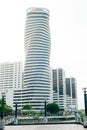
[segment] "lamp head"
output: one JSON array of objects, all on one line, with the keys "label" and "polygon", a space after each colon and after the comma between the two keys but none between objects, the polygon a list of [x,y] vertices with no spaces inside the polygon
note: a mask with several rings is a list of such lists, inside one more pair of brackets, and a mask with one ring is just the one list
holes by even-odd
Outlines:
[{"label": "lamp head", "polygon": [[87,88],[82,88],[82,89],[84,92],[85,94],[87,92]]}]

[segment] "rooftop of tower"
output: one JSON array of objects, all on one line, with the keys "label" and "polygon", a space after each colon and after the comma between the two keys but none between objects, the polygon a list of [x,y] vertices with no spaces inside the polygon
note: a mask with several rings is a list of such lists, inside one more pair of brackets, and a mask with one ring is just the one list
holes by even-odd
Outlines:
[{"label": "rooftop of tower", "polygon": [[45,13],[49,14],[49,10],[45,8],[36,7],[32,7],[27,9],[27,13],[34,11],[36,12],[40,11],[41,12],[47,12]]}]

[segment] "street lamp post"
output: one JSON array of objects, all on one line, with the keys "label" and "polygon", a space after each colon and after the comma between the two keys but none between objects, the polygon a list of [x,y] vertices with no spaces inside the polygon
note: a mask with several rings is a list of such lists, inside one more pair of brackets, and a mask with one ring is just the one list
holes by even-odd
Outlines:
[{"label": "street lamp post", "polygon": [[84,123],[84,127],[87,128],[87,88],[84,88],[82,89],[84,93],[84,100],[85,108],[85,112]]},{"label": "street lamp post", "polygon": [[18,115],[17,104],[16,102],[15,107],[15,120],[14,124],[18,124],[17,115]]},{"label": "street lamp post", "polygon": [[44,119],[44,123],[47,123],[48,121],[46,115],[47,117],[47,103],[45,98],[44,107],[44,114],[45,118]]},{"label": "street lamp post", "polygon": [[85,116],[87,116],[87,88],[83,88],[84,94],[84,98],[85,110]]},{"label": "street lamp post", "polygon": [[15,118],[17,118],[17,102],[15,105]]},{"label": "street lamp post", "polygon": [[47,114],[47,112],[46,101],[45,99],[45,106],[44,104],[45,114],[45,118]]}]

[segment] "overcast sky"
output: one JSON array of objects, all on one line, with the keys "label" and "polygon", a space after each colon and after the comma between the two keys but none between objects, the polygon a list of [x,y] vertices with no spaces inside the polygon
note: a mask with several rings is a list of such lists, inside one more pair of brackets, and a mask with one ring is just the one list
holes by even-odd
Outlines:
[{"label": "overcast sky", "polygon": [[4,62],[13,61],[19,61],[19,60],[23,61],[24,59],[24,30],[25,26],[26,12],[27,8],[34,7],[43,7],[49,9],[50,13],[50,18],[49,23],[50,21],[51,44],[51,67],[60,67],[64,69],[66,74],[66,77],[75,77],[77,80],[78,96],[79,108],[83,108],[84,106],[84,101],[82,89],[83,87],[87,87],[87,0],[5,0],[1,0],[0,3],[0,63]]}]

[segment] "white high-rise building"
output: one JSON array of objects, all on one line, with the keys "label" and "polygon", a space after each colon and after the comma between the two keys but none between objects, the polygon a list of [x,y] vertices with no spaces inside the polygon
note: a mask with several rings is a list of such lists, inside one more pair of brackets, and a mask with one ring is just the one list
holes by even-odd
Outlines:
[{"label": "white high-rise building", "polygon": [[65,71],[63,69],[59,68],[60,69],[52,69],[52,80],[53,94],[53,101],[57,103],[59,105],[60,109],[64,111],[65,109],[66,111],[66,93],[65,78]]},{"label": "white high-rise building", "polygon": [[51,83],[50,66],[50,48],[51,44],[50,39],[49,22],[49,12],[47,9],[43,8],[31,8],[27,10],[26,20],[25,33],[25,57],[24,74],[24,84],[23,84],[25,89],[24,94],[25,92],[26,96],[24,96],[24,98],[26,102],[31,104],[33,109],[38,110],[40,110],[44,108],[44,101],[46,98],[48,102],[50,100],[51,88]]},{"label": "white high-rise building", "polygon": [[22,62],[8,62],[6,63],[1,63],[0,66],[0,90],[8,90],[9,88],[18,89],[22,87],[22,72],[23,66]]},{"label": "white high-rise building", "polygon": [[76,79],[71,77],[72,78],[66,78],[66,93],[67,99],[66,97],[67,101],[66,99],[67,106],[67,109],[71,111],[74,111],[78,109],[77,100],[77,83]]},{"label": "white high-rise building", "polygon": [[23,64],[22,62],[8,62],[4,63],[0,63],[0,98],[1,98],[3,94],[6,99],[6,103],[12,107],[13,107],[13,96],[14,90],[18,90],[22,89],[22,78]]}]

